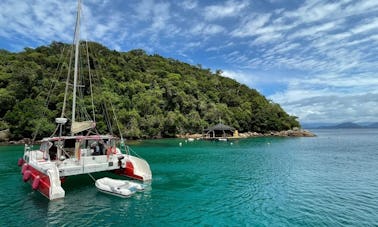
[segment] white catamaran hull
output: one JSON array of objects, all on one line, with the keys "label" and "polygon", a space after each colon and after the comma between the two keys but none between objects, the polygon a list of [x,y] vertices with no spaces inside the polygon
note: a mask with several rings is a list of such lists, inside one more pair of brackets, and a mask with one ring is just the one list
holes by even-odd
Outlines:
[{"label": "white catamaran hull", "polygon": [[144,160],[134,156],[123,154],[117,148],[115,154],[101,155],[92,155],[88,153],[86,149],[83,149],[79,159],[75,158],[60,160],[45,160],[43,151],[37,150],[25,151],[23,158],[19,160],[19,165],[22,166],[23,181],[31,183],[33,189],[38,191],[51,200],[65,197],[65,192],[61,186],[61,181],[64,177],[106,171],[111,171],[116,174],[143,181],[152,181],[152,175],[148,163]]}]

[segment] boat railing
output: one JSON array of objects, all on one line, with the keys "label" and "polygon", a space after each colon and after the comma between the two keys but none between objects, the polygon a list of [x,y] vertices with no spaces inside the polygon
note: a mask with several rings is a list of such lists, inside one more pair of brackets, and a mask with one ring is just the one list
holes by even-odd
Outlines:
[{"label": "boat railing", "polygon": [[141,156],[132,149],[130,149],[132,148],[126,145],[125,148],[126,146],[126,155],[134,155],[142,159],[143,159]]}]

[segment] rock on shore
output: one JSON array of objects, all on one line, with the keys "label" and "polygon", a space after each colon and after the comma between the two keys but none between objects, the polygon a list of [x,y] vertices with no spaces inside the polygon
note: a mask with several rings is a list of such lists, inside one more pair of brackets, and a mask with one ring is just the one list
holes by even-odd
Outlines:
[{"label": "rock on shore", "polygon": [[301,129],[295,128],[291,130],[279,131],[273,131],[266,133],[249,132],[245,133],[239,133],[239,137],[243,138],[254,137],[270,136],[287,137],[313,137],[317,136],[313,133],[309,131]]},{"label": "rock on shore", "polygon": [[7,130],[1,130],[0,133],[0,142],[8,142],[9,140],[10,133],[9,129],[5,129]]}]

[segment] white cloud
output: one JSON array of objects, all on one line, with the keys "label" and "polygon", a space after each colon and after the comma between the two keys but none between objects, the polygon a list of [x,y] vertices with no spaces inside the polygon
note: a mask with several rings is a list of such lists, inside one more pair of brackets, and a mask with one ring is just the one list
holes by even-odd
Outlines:
[{"label": "white cloud", "polygon": [[376,12],[378,9],[378,1],[374,0],[355,1],[349,0],[348,3],[350,3],[350,4],[346,6],[344,12],[345,12],[344,16],[366,14],[370,12]]},{"label": "white cloud", "polygon": [[16,38],[22,40],[30,39],[40,44],[47,40],[55,40],[57,39],[67,41],[69,36],[66,33],[66,29],[74,24],[74,19],[71,19],[72,15],[70,15],[76,7],[71,7],[71,4],[67,2],[48,2],[40,0],[36,0],[31,3],[28,3],[20,1],[4,1],[0,3],[1,15],[0,25],[2,29],[2,36],[10,38]]},{"label": "white cloud", "polygon": [[[288,102],[281,104],[285,110],[294,115],[299,117],[299,120],[303,123],[318,123],[341,122],[349,121],[360,122],[372,122],[377,120],[376,117],[378,113],[378,108],[375,108],[378,97],[378,93],[367,93],[359,95],[345,95],[345,94],[329,95],[325,94],[320,91],[317,95],[309,98],[304,97],[298,101]],[[291,92],[296,94],[302,96],[304,91]],[[288,96],[285,94],[280,94],[284,97]],[[275,101],[274,97],[270,97]]]},{"label": "white cloud", "polygon": [[356,121],[376,121],[376,115],[378,112],[378,108],[374,108],[377,104],[378,96],[376,89],[378,85],[378,80],[375,73],[365,73],[363,74],[351,75],[325,74],[313,75],[300,79],[288,80],[288,85],[287,89],[273,94],[268,97],[277,103],[280,103],[283,108],[291,114],[298,116],[300,121],[305,123],[316,122],[320,122],[324,123],[329,122]]},{"label": "white cloud", "polygon": [[328,22],[320,25],[310,26],[312,27],[307,27],[303,29],[295,31],[293,34],[288,36],[289,39],[293,39],[300,38],[304,37],[304,38],[317,35],[323,35],[323,34],[328,32],[333,31],[338,28],[342,21],[338,20],[340,21],[336,21]]},{"label": "white cloud", "polygon": [[378,17],[375,17],[377,18],[366,20],[364,20],[362,24],[358,24],[355,28],[350,31],[355,34],[356,34],[368,32],[373,31],[377,31],[378,29]]},{"label": "white cloud", "polygon": [[195,0],[185,0],[181,2],[181,5],[184,9],[191,10],[197,7],[198,6],[198,2]]},{"label": "white cloud", "polygon": [[240,71],[224,70],[222,76],[223,76],[237,80],[237,81],[246,85],[250,87],[256,87],[254,83],[254,80],[252,75],[244,72]]},{"label": "white cloud", "polygon": [[[20,38],[23,42],[35,42],[39,45],[46,45],[53,41],[61,41],[70,43],[73,38],[74,28],[76,17],[77,3],[74,1],[64,1],[60,2],[52,1],[35,0],[29,4],[18,1],[3,2],[1,16],[4,20],[0,20],[2,31],[1,36],[11,38],[16,37]],[[113,38],[113,31],[118,30],[122,23],[121,17],[119,13],[115,13],[111,16],[107,15],[110,20],[106,20],[103,15],[92,12],[92,8],[82,4],[81,38],[102,42],[109,42],[111,47],[119,46],[120,39]],[[106,1],[102,1],[102,6],[106,8]],[[122,34],[125,32],[121,31],[118,33]],[[117,37],[123,37],[121,35]]]},{"label": "white cloud", "polygon": [[169,11],[170,5],[167,3],[160,3],[155,5],[153,11],[153,15],[151,29],[163,30],[166,26],[168,19],[169,21],[170,15],[170,9]]},{"label": "white cloud", "polygon": [[225,30],[222,26],[211,24],[200,23],[196,25],[191,29],[191,34],[194,35],[212,35],[223,32]]},{"label": "white cloud", "polygon": [[286,17],[290,18],[294,18],[301,21],[303,23],[307,23],[316,21],[320,21],[339,14],[340,12],[340,8],[342,7],[343,3],[343,2],[328,3],[324,3],[324,1],[314,1],[310,0],[312,1],[306,1],[302,7],[301,7],[297,10],[286,13]]},{"label": "white cloud", "polygon": [[283,37],[283,35],[279,33],[273,33],[269,34],[269,33],[267,34],[263,34],[259,35],[256,39],[251,42],[252,45],[256,45],[269,43],[274,42],[278,40]]},{"label": "white cloud", "polygon": [[135,17],[134,18],[135,20],[146,21],[150,23],[150,25],[149,30],[154,31],[160,31],[164,29],[166,27],[167,23],[171,16],[170,9],[170,3],[166,2],[160,3],[161,2],[156,2],[153,0],[141,0],[134,8],[135,12],[137,13]]},{"label": "white cloud", "polygon": [[228,17],[232,17],[236,16],[245,8],[250,4],[246,1],[239,1],[229,0],[223,4],[215,5],[213,5],[205,7],[203,13],[206,20],[213,20]]},{"label": "white cloud", "polygon": [[[276,10],[269,13],[256,13],[242,21],[231,34],[235,37],[249,42],[253,50],[244,49],[236,58],[231,56],[225,58],[231,63],[237,62],[245,67],[253,69],[262,68],[278,68],[305,71],[310,71],[320,73],[328,72],[343,73],[365,67],[369,71],[378,69],[371,51],[377,50],[377,41],[374,32],[378,25],[376,17],[361,20],[362,9],[366,9],[366,4],[356,6],[355,12],[350,10],[350,5],[355,3],[351,1],[342,1],[331,3],[326,3],[322,1],[312,0],[306,2],[299,8],[292,10]],[[369,6],[374,8],[376,4],[369,0]],[[365,36],[359,36],[362,32]]]},{"label": "white cloud", "polygon": [[257,14],[247,18],[242,22],[241,26],[236,29],[231,33],[233,36],[240,37],[244,37],[257,35],[263,33],[265,33],[260,30],[265,25],[266,25],[269,20],[271,16],[270,14]]},{"label": "white cloud", "polygon": [[134,9],[136,11],[137,15],[137,17],[136,18],[140,20],[147,20],[149,19],[152,12],[153,12],[154,4],[154,0],[143,0],[138,2],[140,3],[136,5]]}]

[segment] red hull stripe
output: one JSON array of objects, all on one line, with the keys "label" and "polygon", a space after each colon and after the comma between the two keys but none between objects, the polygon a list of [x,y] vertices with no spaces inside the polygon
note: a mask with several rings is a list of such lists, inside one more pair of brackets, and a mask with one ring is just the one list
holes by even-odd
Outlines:
[{"label": "red hull stripe", "polygon": [[132,163],[127,161],[126,164],[126,166],[124,174],[129,177],[136,179],[141,180],[143,181],[143,177],[139,176],[134,173],[134,167]]},{"label": "red hull stripe", "polygon": [[36,181],[37,176],[39,176],[39,182],[35,190],[37,190],[43,195],[48,198],[49,198],[50,180],[48,176],[41,172],[29,165],[25,168],[31,172],[31,176],[28,181],[32,186],[33,184],[33,182]]}]

